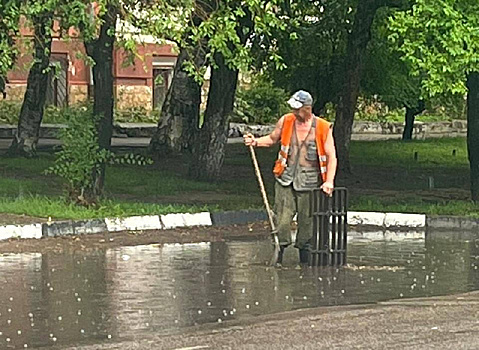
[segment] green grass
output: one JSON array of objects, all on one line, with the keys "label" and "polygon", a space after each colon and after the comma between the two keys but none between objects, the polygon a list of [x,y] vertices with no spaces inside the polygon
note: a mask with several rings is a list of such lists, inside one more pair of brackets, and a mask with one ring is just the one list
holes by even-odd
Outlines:
[{"label": "green grass", "polygon": [[[22,159],[0,158],[0,212],[46,218],[73,219],[158,214],[173,212],[191,212],[262,208],[262,202],[248,150],[243,145],[228,145],[222,179],[214,183],[194,181],[187,178],[187,159],[179,157],[164,158],[152,166],[143,167],[125,166],[108,167],[106,182],[106,199],[93,208],[83,208],[67,202],[62,195],[63,190],[62,183],[58,177],[44,175],[44,170],[53,164],[54,157],[50,154],[41,154],[39,159]],[[455,215],[479,217],[479,206],[469,201],[468,185],[469,177],[466,143],[462,138],[405,142],[395,141],[351,142],[351,162],[353,166],[353,175],[338,180],[337,185],[349,187],[350,193],[350,209],[364,211],[388,211],[425,213],[435,215]],[[257,149],[257,154],[269,197],[273,199],[274,180],[271,170],[277,149]],[[428,177],[434,177],[436,188],[428,189]],[[418,153],[418,160],[414,160],[414,152]],[[456,149],[456,156],[451,154]]]},{"label": "green grass", "polygon": [[82,219],[112,217],[121,217],[139,215],[154,215],[172,213],[182,213],[187,212],[191,213],[214,209],[207,206],[202,207],[193,205],[178,205],[172,204],[168,205],[114,201],[110,200],[105,200],[101,202],[95,207],[89,208],[82,207],[71,203],[61,198],[53,198],[46,196],[30,196],[12,198],[5,198],[0,200],[0,212],[21,215],[26,214],[30,216],[37,217],[46,218],[50,217],[58,219]]},{"label": "green grass", "polygon": [[[450,168],[468,168],[466,139],[462,138],[444,138],[442,139],[414,140],[407,142],[403,142],[395,140],[366,142],[352,142],[351,149],[351,158],[356,164],[365,165],[390,166],[399,165],[403,168],[419,168],[440,166]],[[417,161],[415,160],[414,155],[417,151]],[[455,151],[455,157],[452,152]]]},{"label": "green grass", "polygon": [[351,210],[360,211],[398,212],[405,213],[422,213],[432,215],[450,215],[470,217],[479,217],[479,205],[471,201],[438,201],[434,202],[421,200],[420,198],[397,202],[386,198],[374,196],[358,196],[360,197],[353,198],[350,204]]}]

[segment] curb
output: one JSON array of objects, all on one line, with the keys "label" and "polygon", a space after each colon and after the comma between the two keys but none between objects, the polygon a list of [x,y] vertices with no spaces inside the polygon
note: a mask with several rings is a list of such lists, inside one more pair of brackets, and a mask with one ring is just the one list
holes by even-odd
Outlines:
[{"label": "curb", "polygon": [[[267,220],[266,212],[261,210],[240,210],[240,211],[188,213],[126,217],[122,218],[111,218],[71,221],[73,220],[25,225],[10,225],[0,226],[0,240],[15,238],[30,239],[37,239],[45,237],[92,234],[106,232],[157,230],[164,230],[176,228],[200,226],[219,226],[245,224],[263,221]],[[474,230],[479,228],[479,219],[448,216],[441,216],[429,217],[423,214],[385,213],[371,212],[348,212],[348,225],[353,228],[350,233],[351,238],[384,239],[394,238],[398,231],[408,230],[413,238],[423,237],[426,228],[439,229],[449,229]],[[367,229],[368,232],[358,233],[361,229]]]}]

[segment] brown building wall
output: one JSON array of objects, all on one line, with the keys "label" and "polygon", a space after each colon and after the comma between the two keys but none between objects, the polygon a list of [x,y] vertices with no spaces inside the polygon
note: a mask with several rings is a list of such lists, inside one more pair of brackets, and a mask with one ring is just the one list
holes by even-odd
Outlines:
[{"label": "brown building wall", "polygon": [[[147,44],[138,46],[138,55],[141,59],[136,57],[132,65],[125,66],[125,52],[121,49],[115,50],[113,71],[116,103],[118,109],[126,109],[132,107],[143,107],[151,110],[153,103],[153,56],[175,57],[172,47],[168,45]],[[52,57],[63,57],[67,59],[68,63],[67,81],[68,87],[68,103],[71,105],[82,102],[88,99],[88,89],[90,82],[90,67],[86,65],[84,60],[85,54],[84,44],[80,41],[73,39],[67,42],[55,38],[52,44]],[[22,101],[26,88],[27,79],[32,57],[24,42],[29,40],[28,31],[24,31],[24,35],[20,41],[23,53],[18,58],[16,66],[8,73],[7,100]]]}]

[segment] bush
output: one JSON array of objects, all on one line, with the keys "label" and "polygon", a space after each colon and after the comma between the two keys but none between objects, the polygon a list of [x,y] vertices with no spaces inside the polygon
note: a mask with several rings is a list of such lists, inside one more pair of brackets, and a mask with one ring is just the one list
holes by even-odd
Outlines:
[{"label": "bush", "polygon": [[[158,123],[160,111],[156,110],[151,111],[147,110],[143,107],[134,107],[123,110],[114,110],[114,122]],[[67,124],[68,122],[66,115],[73,113],[74,114],[85,110],[85,108],[91,110],[92,106],[91,103],[85,102],[62,108],[51,105],[45,107],[42,123],[49,124]],[[0,101],[0,124],[17,125],[22,103],[23,102],[12,101]]]},{"label": "bush", "polygon": [[59,136],[63,144],[61,149],[56,155],[55,164],[46,171],[47,174],[56,174],[66,182],[68,197],[78,203],[84,205],[88,205],[96,203],[98,194],[94,191],[95,179],[99,177],[102,167],[112,163],[145,165],[153,162],[141,156],[132,154],[127,154],[120,157],[105,149],[100,149],[96,127],[96,123],[100,120],[98,116],[93,116],[91,110],[85,107],[78,109],[67,109],[63,114],[67,127],[61,130]]},{"label": "bush", "polygon": [[68,128],[60,130],[59,137],[63,144],[61,149],[56,155],[55,165],[46,171],[47,174],[54,174],[66,181],[68,196],[78,202],[82,203],[90,200],[85,199],[85,194],[93,192],[94,181],[95,175],[99,174],[103,165],[112,157],[111,152],[104,150],[100,150],[96,128],[95,124],[98,119],[93,117],[90,111],[86,108],[82,110],[78,109],[71,109],[66,113],[62,113]]},{"label": "bush", "polygon": [[21,102],[9,101],[1,101],[0,104],[0,124],[8,124],[15,125],[18,123],[18,119],[22,103]]},{"label": "bush", "polygon": [[269,124],[274,123],[283,115],[288,113],[289,109],[286,102],[290,97],[283,89],[276,87],[270,82],[263,77],[256,77],[249,88],[241,87],[237,91],[233,115],[231,121],[235,122],[257,124]]},{"label": "bush", "polygon": [[132,107],[127,109],[121,110],[114,110],[114,120],[117,122],[124,122],[145,123],[158,123],[159,117],[161,111],[157,109],[150,111],[143,107]]}]

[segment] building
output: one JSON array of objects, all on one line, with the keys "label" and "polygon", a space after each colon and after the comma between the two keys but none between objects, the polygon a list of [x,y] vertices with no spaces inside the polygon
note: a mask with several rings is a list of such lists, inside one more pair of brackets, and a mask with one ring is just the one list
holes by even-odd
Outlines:
[{"label": "building", "polygon": [[[137,45],[138,56],[132,65],[124,65],[125,52],[120,49],[115,49],[113,74],[116,105],[117,109],[127,109],[135,107],[140,107],[148,110],[161,107],[171,82],[177,55],[172,45],[158,45],[152,39]],[[47,95],[47,104],[62,107],[69,106],[86,101],[91,93],[92,79],[91,68],[85,62],[86,55],[83,42],[74,39],[64,40],[55,36],[52,45],[51,64],[59,65],[60,69],[58,74],[50,73]],[[8,73],[7,100],[22,101],[26,88],[29,66],[32,61],[31,53],[23,53],[18,58],[15,67]],[[28,41],[33,35],[27,30],[22,30],[22,40]]]}]

